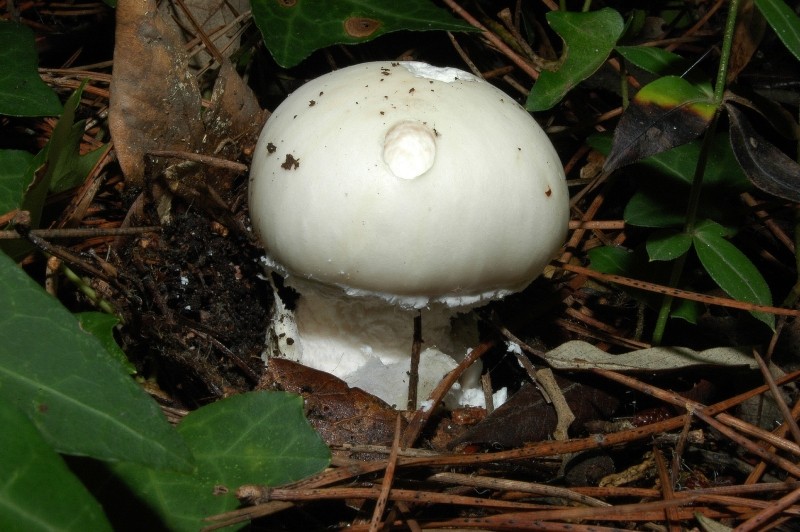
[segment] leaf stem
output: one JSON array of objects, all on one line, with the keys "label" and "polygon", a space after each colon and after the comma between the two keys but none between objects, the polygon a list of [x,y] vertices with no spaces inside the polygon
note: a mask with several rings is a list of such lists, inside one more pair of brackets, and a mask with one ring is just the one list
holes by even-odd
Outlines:
[{"label": "leaf stem", "polygon": [[[696,224],[703,179],[714,136],[716,132],[719,116],[723,101],[731,52],[740,0],[730,0],[724,33],[720,59],[714,91],[714,104],[716,108],[712,119],[705,133],[696,166],[688,201],[684,227],[684,232],[691,235]],[[661,343],[671,309],[673,300],[671,296],[665,296],[658,314],[652,338],[652,343],[657,346]],[[669,281],[669,287],[676,287],[682,275],[687,256],[685,253],[673,263]]]}]

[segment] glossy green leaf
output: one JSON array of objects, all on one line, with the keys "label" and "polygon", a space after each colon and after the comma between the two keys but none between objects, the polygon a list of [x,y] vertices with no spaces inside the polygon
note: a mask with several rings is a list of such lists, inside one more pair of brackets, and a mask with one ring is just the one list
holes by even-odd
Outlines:
[{"label": "glossy green leaf", "polygon": [[33,32],[27,27],[14,22],[0,21],[0,114],[14,116],[53,116],[61,113],[61,104],[55,92],[40,78],[37,68],[38,59],[36,52]]},{"label": "glossy green leaf", "polygon": [[756,5],[776,34],[790,52],[798,59],[800,59],[800,18],[784,0],[755,0]]},{"label": "glossy green leaf", "polygon": [[81,532],[89,530],[98,532],[112,530],[101,507],[82,484],[72,473],[58,454],[46,443],[27,417],[8,402],[0,399],[0,475],[0,530],[8,532],[25,532],[58,530]]},{"label": "glossy green leaf", "polygon": [[667,190],[659,186],[642,186],[631,198],[626,205],[623,214],[623,218],[627,224],[634,225],[639,227],[662,228],[680,227],[684,225],[685,219],[687,193],[677,193],[673,190]]},{"label": "glossy green leaf", "polygon": [[678,299],[673,301],[673,305],[670,312],[670,317],[681,319],[692,324],[697,324],[699,318],[705,311],[705,306],[698,302],[684,299]]},{"label": "glossy green leaf", "polygon": [[[704,187],[713,187],[719,190],[724,189],[737,193],[751,189],[747,178],[740,166],[731,148],[727,135],[718,133],[712,141],[703,180]],[[656,171],[659,175],[677,182],[681,182],[687,185],[691,185],[701,148],[701,143],[697,141],[682,145],[650,157],[640,162],[647,168]]]},{"label": "glossy green leaf", "polygon": [[75,315],[79,322],[81,328],[93,335],[97,338],[109,354],[120,362],[127,370],[129,374],[133,375],[137,372],[135,367],[131,364],[123,350],[119,347],[114,336],[114,329],[120,322],[119,318],[112,315],[100,312],[82,312]]},{"label": "glossy green leaf", "polygon": [[664,76],[648,84],[639,91],[623,114],[615,130],[613,147],[605,163],[604,170],[610,172],[616,169],[689,142],[701,134],[706,128],[714,114],[713,96],[709,87],[694,85],[682,78],[674,76]]},{"label": "glossy green leaf", "polygon": [[473,27],[457,19],[428,0],[406,0],[401,3],[389,0],[338,0],[334,2],[327,0],[251,0],[254,21],[261,32],[267,47],[278,64],[287,68],[298,64],[316,50],[336,44],[352,44],[366,42],[386,33],[401,30],[428,30],[475,31]]},{"label": "glossy green leaf", "polygon": [[614,274],[624,274],[628,272],[632,269],[636,259],[632,251],[622,247],[616,246],[601,246],[589,250],[588,255],[592,269],[603,273]]},{"label": "glossy green leaf", "polygon": [[72,127],[65,146],[58,154],[53,154],[57,166],[53,169],[53,175],[49,189],[49,193],[58,193],[81,185],[99,160],[106,152],[105,145],[97,148],[83,155],[80,154],[80,144],[85,130],[85,121],[79,121]]},{"label": "glossy green leaf", "polygon": [[549,109],[558,103],[573,87],[593,74],[607,59],[624,29],[623,19],[616,10],[605,8],[598,11],[580,13],[576,12],[552,11],[547,14],[548,24],[564,39],[564,50],[560,67],[555,72],[543,71],[535,84],[526,102],[526,108],[531,111],[540,111]]},{"label": "glossy green leaf", "polygon": [[[195,531],[205,524],[201,521],[204,517],[236,508],[240,505],[233,493],[239,485],[254,484],[274,486],[296,481],[320,471],[329,465],[330,454],[324,443],[304,417],[302,397],[282,392],[253,392],[235,396],[207,405],[187,415],[178,426],[179,433],[184,437],[196,459],[196,468],[193,475],[163,470],[157,471],[130,464],[116,464],[112,469],[161,520],[166,529],[174,531]],[[129,520],[129,509],[123,509],[123,515],[110,517]]]},{"label": "glossy green leaf", "polygon": [[[635,251],[617,246],[601,246],[588,251],[591,268],[602,273],[614,274],[664,284],[668,278],[671,265],[664,262],[648,263],[643,251],[639,249]],[[691,323],[696,323],[699,316],[703,310],[703,306],[696,302],[685,300],[675,300],[670,317],[683,319]],[[652,308],[657,309],[662,301],[662,296],[656,293],[625,287],[621,287],[633,297]]]},{"label": "glossy green leaf", "polygon": [[[83,131],[83,122],[74,123],[76,109],[79,104],[85,82],[72,94],[64,106],[62,115],[54,128],[48,143],[33,159],[22,180],[32,183],[25,186],[19,208],[30,213],[32,229],[39,227],[42,213],[49,192],[66,190],[82,182],[98,158],[103,152],[102,148],[80,157],[78,148]],[[19,259],[33,248],[28,242],[20,240],[0,241],[0,249],[15,259]]]},{"label": "glossy green leaf", "polygon": [[648,255],[651,261],[671,261],[685,254],[691,248],[692,242],[692,236],[682,231],[672,230],[662,230],[653,232],[648,238],[646,244]]},{"label": "glossy green leaf", "polygon": [[618,46],[614,49],[623,56],[625,60],[638,67],[651,73],[659,75],[668,75],[670,74],[679,75],[689,68],[691,65],[687,60],[680,56],[671,52],[656,47],[644,46]]},{"label": "glossy green leaf", "polygon": [[[70,96],[65,105],[62,116],[54,128],[50,139],[43,151],[44,159],[41,163],[41,174],[26,191],[23,197],[21,208],[31,213],[32,228],[38,227],[44,203],[51,185],[60,173],[68,169],[71,165],[68,160],[74,156],[75,144],[74,140],[75,133],[74,122],[76,109],[80,102],[81,96],[85,83]],[[41,158],[41,153],[37,158]]]},{"label": "glossy green leaf", "polygon": [[[724,237],[729,233],[725,228],[714,222],[708,220],[698,223],[693,235],[693,244],[698,257],[704,268],[715,282],[729,295],[736,300],[763,305],[772,305],[772,298],[769,287],[761,274],[749,258]],[[774,329],[775,320],[773,315],[761,312],[752,312],[755,317]]]},{"label": "glossy green leaf", "polygon": [[19,207],[22,200],[24,188],[29,184],[32,176],[31,164],[34,156],[28,152],[16,150],[0,150],[0,214],[5,213]]},{"label": "glossy green leaf", "polygon": [[[623,217],[628,224],[646,227],[678,227],[684,224],[690,186],[700,152],[700,142],[693,142],[647,158],[626,172],[638,181],[638,189],[626,206]],[[748,190],[751,186],[734,156],[727,135],[721,134],[713,138],[702,186],[701,209],[705,216],[726,225],[736,224],[741,216],[736,196],[743,191]]]},{"label": "glossy green leaf", "polygon": [[191,457],[182,439],[168,423],[155,402],[132,380],[123,366],[107,354],[102,344],[95,337],[81,329],[76,319],[56,300],[49,295],[4,254],[0,252],[0,292],[3,296],[0,316],[0,400],[6,400],[26,414],[54,449],[65,454],[84,455],[103,460],[125,460],[158,467],[190,468]]}]

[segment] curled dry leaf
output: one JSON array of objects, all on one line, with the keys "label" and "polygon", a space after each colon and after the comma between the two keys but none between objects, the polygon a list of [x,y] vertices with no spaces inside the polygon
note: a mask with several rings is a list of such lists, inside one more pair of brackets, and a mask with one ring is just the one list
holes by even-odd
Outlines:
[{"label": "curled dry leaf", "polygon": [[[189,67],[189,59],[175,27],[167,22],[153,0],[139,2],[121,2],[117,10],[117,23],[109,122],[119,161],[130,184],[141,185],[144,179],[146,154],[152,151],[192,152],[228,159],[237,159],[243,146],[253,145],[267,116],[260,108],[254,95],[227,60],[223,61],[212,95],[211,108],[201,114],[201,96],[199,87]],[[219,181],[230,173],[216,171],[203,173],[205,184],[218,191],[225,188]]]},{"label": "curled dry leaf", "polygon": [[746,0],[740,5],[734,37],[735,45],[732,49],[728,67],[727,82],[730,83],[736,79],[741,71],[748,65],[759,46],[765,32],[766,24],[764,17],[755,7],[753,0]]},{"label": "curled dry leaf", "polygon": [[553,368],[568,370],[584,370],[597,368],[618,371],[651,371],[674,370],[694,366],[741,366],[753,369],[758,368],[755,360],[744,351],[731,347],[720,347],[699,351],[683,347],[668,347],[664,346],[638,350],[622,354],[610,354],[586,342],[576,340],[567,342],[548,352],[544,357]]},{"label": "curled dry leaf", "polygon": [[747,176],[756,187],[774,196],[796,202],[800,201],[800,165],[769,142],[752,128],[744,113],[731,104],[725,104],[729,119],[730,139],[734,155]]},{"label": "curled dry leaf", "polygon": [[633,99],[623,114],[615,130],[612,148],[605,162],[604,171],[608,172],[687,143],[693,140],[705,131],[715,112],[714,106],[707,88],[693,85],[685,79],[675,76],[664,76],[642,88]]},{"label": "curled dry leaf", "polygon": [[[505,448],[519,447],[527,443],[550,439],[558,426],[559,420],[554,406],[545,400],[541,392],[531,385],[525,385],[505,403],[494,411],[483,420],[450,443],[451,449],[466,443],[494,445]],[[572,380],[556,374],[556,380],[565,401],[575,418],[574,427],[580,430],[587,421],[599,419],[606,419],[612,415],[619,405],[619,400],[597,384],[597,380],[592,378]]]},{"label": "curled dry leaf", "polygon": [[290,360],[274,357],[269,360],[268,371],[259,385],[259,389],[277,389],[302,395],[305,401],[307,418],[328,445],[349,444],[376,444],[391,445],[393,437],[397,414],[393,408],[374,396],[358,388],[350,388],[344,381],[327,373],[309,368]]},{"label": "curled dry leaf", "polygon": [[144,154],[152,150],[195,151],[203,136],[200,92],[194,77],[187,68],[188,60],[181,41],[172,27],[166,23],[154,0],[120,2],[116,11],[116,26],[113,76],[112,80],[109,115],[109,126],[122,170],[131,184],[140,186],[144,177]]}]

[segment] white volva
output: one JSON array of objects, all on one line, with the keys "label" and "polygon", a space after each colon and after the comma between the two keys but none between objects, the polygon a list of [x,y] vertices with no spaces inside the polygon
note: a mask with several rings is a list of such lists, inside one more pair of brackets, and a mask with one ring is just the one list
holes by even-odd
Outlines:
[{"label": "white volva", "polygon": [[[467,72],[414,62],[378,62],[356,65],[327,74],[300,87],[275,110],[260,136],[251,167],[250,210],[253,227],[267,251],[267,263],[301,293],[291,330],[296,338],[272,345],[283,354],[311,366],[331,372],[399,406],[404,406],[414,310],[422,308],[425,346],[420,374],[435,366],[438,379],[476,338],[454,338],[450,330],[450,308],[465,309],[522,289],[538,276],[565,239],[568,219],[568,195],[561,163],[547,136],[528,113],[505,93]],[[396,378],[387,384],[384,370],[376,371],[376,363],[397,366]],[[375,384],[365,383],[363,367],[381,376]]]}]

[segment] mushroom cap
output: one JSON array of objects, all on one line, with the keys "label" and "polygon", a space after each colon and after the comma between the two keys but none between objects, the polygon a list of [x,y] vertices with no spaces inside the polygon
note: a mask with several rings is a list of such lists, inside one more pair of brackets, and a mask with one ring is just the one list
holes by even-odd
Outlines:
[{"label": "mushroom cap", "polygon": [[528,112],[505,93],[473,75],[454,68],[439,68],[417,62],[371,62],[343,68],[306,83],[279,105],[266,123],[254,152],[250,178],[250,214],[254,230],[266,248],[268,262],[277,272],[342,288],[351,295],[373,295],[418,309],[436,301],[453,306],[471,305],[520,290],[537,277],[565,240],[569,216],[568,193],[561,163],[549,139]]}]

